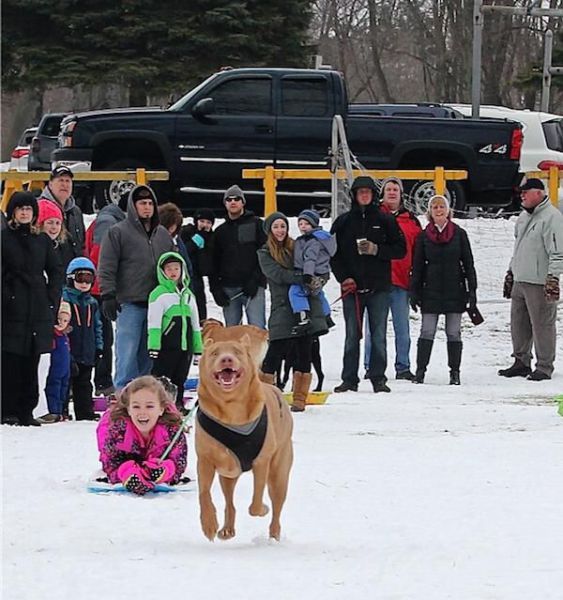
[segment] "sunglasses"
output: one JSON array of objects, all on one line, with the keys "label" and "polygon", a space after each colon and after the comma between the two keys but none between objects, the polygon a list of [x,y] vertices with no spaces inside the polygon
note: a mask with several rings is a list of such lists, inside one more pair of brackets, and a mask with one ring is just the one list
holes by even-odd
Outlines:
[{"label": "sunglasses", "polygon": [[95,278],[94,274],[88,271],[84,271],[80,272],[76,272],[69,275],[69,278],[72,279],[77,283],[93,284]]},{"label": "sunglasses", "polygon": [[234,197],[229,197],[225,199],[225,202],[242,202],[242,198]]}]

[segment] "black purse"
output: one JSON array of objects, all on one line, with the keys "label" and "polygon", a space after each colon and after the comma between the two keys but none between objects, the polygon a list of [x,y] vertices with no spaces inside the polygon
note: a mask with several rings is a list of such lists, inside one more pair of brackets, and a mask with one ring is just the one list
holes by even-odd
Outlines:
[{"label": "black purse", "polygon": [[468,307],[467,310],[468,315],[472,323],[477,326],[478,325],[484,322],[484,318],[481,313],[477,307],[472,307],[474,308]]}]

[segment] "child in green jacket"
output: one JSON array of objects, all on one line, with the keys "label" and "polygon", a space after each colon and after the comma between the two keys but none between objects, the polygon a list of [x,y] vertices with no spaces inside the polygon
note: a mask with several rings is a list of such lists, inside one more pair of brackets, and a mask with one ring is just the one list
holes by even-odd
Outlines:
[{"label": "child in green jacket", "polygon": [[203,347],[199,318],[195,298],[189,287],[190,280],[185,262],[177,252],[166,252],[159,258],[157,266],[157,277],[160,284],[149,294],[148,317],[148,350],[153,362],[152,375],[157,376],[167,376],[177,387],[176,406],[180,409],[184,408],[183,400],[184,384],[188,374],[193,355],[202,353]]}]

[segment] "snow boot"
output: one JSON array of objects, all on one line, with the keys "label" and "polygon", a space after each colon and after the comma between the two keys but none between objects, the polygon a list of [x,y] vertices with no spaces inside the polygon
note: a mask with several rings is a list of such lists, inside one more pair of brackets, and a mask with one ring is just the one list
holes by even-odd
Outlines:
[{"label": "snow boot", "polygon": [[501,369],[498,371],[498,375],[510,378],[515,377],[526,377],[532,373],[531,368],[518,359],[515,359],[514,363],[509,367],[505,369]]},{"label": "snow boot", "polygon": [[416,373],[412,382],[418,384],[423,384],[427,367],[430,359],[433,345],[433,340],[419,338],[417,345],[417,364]]},{"label": "snow boot", "polygon": [[260,381],[271,385],[275,385],[275,374],[265,373],[264,372],[260,370],[258,374]]},{"label": "snow boot", "polygon": [[291,408],[291,412],[303,412],[305,409],[307,398],[311,384],[312,378],[312,373],[306,373],[295,371],[293,379],[293,402]]},{"label": "snow boot", "polygon": [[462,341],[452,341],[447,343],[448,365],[450,369],[450,385],[460,385],[460,368],[462,352]]}]

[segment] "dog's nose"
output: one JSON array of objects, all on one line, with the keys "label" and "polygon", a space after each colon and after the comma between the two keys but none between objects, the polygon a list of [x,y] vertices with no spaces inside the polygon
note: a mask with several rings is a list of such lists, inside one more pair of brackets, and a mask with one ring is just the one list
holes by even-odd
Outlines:
[{"label": "dog's nose", "polygon": [[234,357],[231,355],[223,355],[220,360],[220,364],[221,368],[232,368],[234,364]]}]

